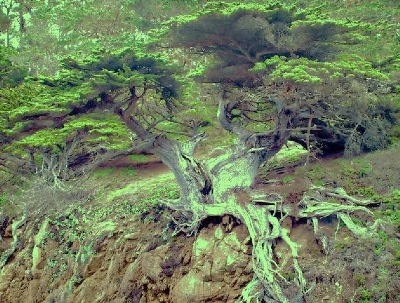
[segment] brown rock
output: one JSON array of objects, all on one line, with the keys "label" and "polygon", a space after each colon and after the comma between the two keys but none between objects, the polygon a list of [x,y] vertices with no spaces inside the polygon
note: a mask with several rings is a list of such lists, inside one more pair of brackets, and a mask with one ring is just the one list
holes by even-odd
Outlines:
[{"label": "brown rock", "polygon": [[86,270],[88,275],[90,275],[99,270],[101,267],[104,257],[104,253],[102,253],[92,257],[87,266]]},{"label": "brown rock", "polygon": [[35,280],[31,280],[28,286],[28,288],[26,294],[26,301],[24,302],[28,302],[37,296],[37,293],[39,289],[40,284],[40,280],[38,279],[33,279]]},{"label": "brown rock", "polygon": [[32,274],[33,279],[40,279],[42,277],[43,273],[43,271],[41,270],[34,270],[33,269]]},{"label": "brown rock", "polygon": [[173,289],[171,294],[172,302],[177,303],[185,303],[189,302],[193,303],[208,302],[217,302],[217,300],[223,296],[223,283],[217,282],[204,282],[201,273],[192,270],[178,282]]},{"label": "brown rock", "polygon": [[78,252],[80,245],[79,241],[78,240],[74,240],[70,249],[72,253],[74,253]]},{"label": "brown rock", "polygon": [[11,224],[7,226],[5,230],[3,238],[12,238],[12,226]]},{"label": "brown rock", "polygon": [[162,272],[162,270],[161,266],[162,260],[161,256],[157,255],[154,255],[150,253],[144,253],[141,261],[141,265],[143,273],[153,281],[157,281],[159,278]]}]

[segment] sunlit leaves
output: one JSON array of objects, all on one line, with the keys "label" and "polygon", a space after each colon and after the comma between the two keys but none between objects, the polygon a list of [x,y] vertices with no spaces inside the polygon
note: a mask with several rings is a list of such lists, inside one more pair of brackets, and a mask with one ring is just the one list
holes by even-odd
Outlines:
[{"label": "sunlit leaves", "polygon": [[20,148],[25,149],[42,149],[47,148],[55,151],[73,139],[78,133],[85,134],[85,140],[87,144],[95,143],[97,144],[101,143],[105,148],[112,149],[121,149],[128,148],[131,144],[131,139],[132,135],[122,122],[114,115],[104,115],[93,114],[80,117],[80,118],[69,121],[61,128],[56,129],[50,128],[40,130],[32,134],[26,136],[10,145],[6,150],[13,151],[20,151]]},{"label": "sunlit leaves", "polygon": [[324,62],[302,58],[295,58],[289,59],[285,57],[275,56],[262,62],[257,62],[251,70],[251,71],[256,72],[269,71],[269,76],[275,80],[281,79],[298,83],[322,83],[322,82],[337,78],[350,76],[388,80],[387,76],[372,67],[371,63],[356,55],[340,55],[336,61],[332,62]]}]

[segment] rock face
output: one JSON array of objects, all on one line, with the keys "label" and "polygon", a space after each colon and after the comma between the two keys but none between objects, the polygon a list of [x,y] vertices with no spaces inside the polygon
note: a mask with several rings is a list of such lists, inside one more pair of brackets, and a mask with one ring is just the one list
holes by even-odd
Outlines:
[{"label": "rock face", "polygon": [[229,234],[225,234],[221,225],[208,229],[203,229],[200,233],[193,245],[192,264],[189,272],[178,281],[172,290],[171,297],[173,302],[234,302],[239,296],[243,287],[248,283],[251,278],[252,267],[251,262],[251,249],[246,243],[246,238],[247,234],[242,227],[234,228]]},{"label": "rock face", "polygon": [[[240,225],[226,231],[222,224],[212,224],[202,229],[196,239],[182,236],[167,239],[162,233],[168,223],[165,218],[157,222],[144,223],[137,220],[125,220],[103,223],[100,230],[94,228],[86,237],[72,237],[73,231],[61,230],[50,220],[28,221],[17,231],[19,244],[17,249],[2,269],[0,276],[0,303],[27,302],[141,302],[234,302],[239,296],[242,289],[252,278],[251,249],[245,227]],[[3,242],[12,244],[12,233],[5,233]]]},{"label": "rock face", "polygon": [[[104,302],[121,303],[194,303],[207,302],[226,303],[235,302],[244,288],[253,278],[251,246],[247,229],[244,225],[236,225],[226,217],[205,225],[196,237],[172,236],[172,230],[169,226],[170,221],[164,213],[154,216],[150,214],[143,220],[133,216],[124,217],[113,213],[98,220],[88,220],[97,217],[90,214],[86,217],[81,214],[38,219],[28,218],[25,222],[17,218],[8,220],[7,227],[1,232],[0,253],[0,265],[5,264],[0,270],[0,303],[40,303],[86,303]],[[298,246],[298,260],[311,291],[303,296],[306,303],[335,302],[346,302],[355,295],[355,290],[365,289],[369,278],[386,297],[386,301],[373,300],[373,302],[398,302],[399,279],[388,271],[382,271],[384,264],[393,264],[394,259],[388,252],[376,253],[376,240],[355,239],[347,228],[337,229],[338,223],[331,217],[320,223],[317,232],[310,222],[286,218],[283,223],[290,231],[290,237]],[[278,239],[274,246],[274,260],[280,272],[285,295],[298,294],[291,249],[285,241]],[[292,296],[291,302],[300,302],[299,298]]]}]

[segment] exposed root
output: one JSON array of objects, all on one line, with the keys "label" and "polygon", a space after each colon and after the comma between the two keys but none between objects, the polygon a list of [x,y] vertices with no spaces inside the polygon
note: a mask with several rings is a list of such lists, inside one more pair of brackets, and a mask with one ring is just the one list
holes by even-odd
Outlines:
[{"label": "exposed root", "polygon": [[273,245],[276,239],[282,239],[290,248],[299,292],[297,298],[303,297],[311,288],[307,283],[298,260],[298,245],[289,238],[289,230],[281,226],[281,221],[275,215],[279,212],[281,219],[288,215],[300,218],[310,218],[313,223],[314,233],[318,232],[318,218],[335,215],[357,236],[364,237],[371,235],[371,231],[375,230],[379,224],[374,224],[371,228],[357,226],[351,219],[349,213],[362,210],[372,216],[372,212],[365,206],[375,202],[350,196],[342,189],[329,189],[313,186],[303,196],[297,206],[283,205],[282,200],[277,194],[267,194],[257,193],[250,196],[252,203],[242,204],[232,194],[219,204],[206,205],[192,200],[189,206],[184,200],[168,201],[167,205],[173,209],[178,210],[183,214],[191,213],[189,221],[184,221],[173,220],[177,225],[176,232],[185,232],[189,234],[196,232],[202,220],[209,216],[220,216],[227,214],[234,216],[241,220],[248,229],[253,246],[252,253],[254,276],[252,280],[244,289],[238,302],[290,302],[284,294],[278,278],[282,281],[286,281],[280,272],[280,268],[274,260]]},{"label": "exposed root", "polygon": [[[370,200],[353,197],[347,194],[343,188],[329,189],[326,188],[313,186],[308,193],[304,194],[303,198],[299,205],[300,209],[298,213],[298,217],[308,218],[312,218],[314,229],[315,234],[318,228],[318,223],[317,218],[332,215],[336,215],[354,235],[363,238],[370,236],[376,231],[377,222],[370,228],[363,227],[355,224],[349,215],[349,213],[357,211],[363,211],[372,216],[374,214],[365,206],[377,203]],[[332,197],[339,200],[339,202],[326,202],[326,200]]]},{"label": "exposed root", "polygon": [[303,295],[306,291],[306,284],[307,284],[302,271],[297,260],[298,254],[297,247],[298,249],[298,244],[292,241],[289,236],[289,230],[284,228],[281,228],[281,236],[283,240],[287,243],[291,250],[292,256],[293,265],[297,274],[297,281]]},{"label": "exposed root", "polygon": [[381,202],[376,202],[368,199],[364,199],[358,198],[348,195],[344,189],[342,188],[329,189],[327,188],[314,186],[310,189],[321,191],[320,192],[325,194],[326,196],[344,200],[351,203],[358,205],[366,206],[374,204],[378,204]]},{"label": "exposed root", "polygon": [[23,215],[20,220],[16,221],[13,222],[12,226],[12,230],[13,242],[12,247],[3,253],[1,257],[0,264],[0,270],[3,268],[8,261],[10,257],[14,254],[18,247],[20,241],[18,233],[18,229],[26,223],[28,218],[26,214],[23,214]]},{"label": "exposed root", "polygon": [[197,234],[199,228],[202,221],[208,217],[213,216],[222,216],[230,213],[227,211],[228,207],[228,203],[224,203],[207,205],[199,202],[194,199],[190,200],[191,203],[187,203],[187,199],[176,199],[172,200],[164,200],[160,202],[163,204],[173,210],[178,212],[178,216],[171,216],[171,220],[175,223],[175,229],[172,235],[176,235],[182,232],[188,236],[192,236],[193,234]]},{"label": "exposed root", "polygon": [[172,234],[172,236],[175,236],[181,233],[183,233],[187,235],[188,236],[192,236],[193,234],[197,234],[201,221],[206,218],[199,218],[188,222],[186,220],[182,222],[171,215],[170,217],[172,221],[173,221],[175,225],[175,229]]},{"label": "exposed root", "polygon": [[[333,200],[329,198],[337,194],[338,188],[333,191],[320,187],[312,187],[309,191],[304,194],[302,199],[298,205],[299,209],[298,213],[293,215],[303,218],[324,217],[335,214],[340,213],[347,213],[357,211],[362,211],[366,212],[372,216],[372,212],[364,206],[359,205],[368,205],[368,200],[363,200],[352,197],[348,202],[347,197],[346,199],[347,193],[342,189],[339,190],[346,195],[340,195],[340,199],[344,200],[341,203],[337,202],[327,202],[327,200]],[[370,201],[370,205],[374,203]]]},{"label": "exposed root", "polygon": [[359,225],[356,225],[348,214],[339,213],[338,215],[337,215],[339,219],[341,219],[348,229],[355,235],[360,238],[367,238],[372,236],[372,235],[376,233],[375,224],[370,228],[363,227]]},{"label": "exposed root", "polygon": [[263,297],[264,290],[261,282],[255,275],[252,280],[246,286],[242,291],[241,297],[235,302],[239,303],[256,302],[261,302],[261,298]]},{"label": "exposed root", "polygon": [[[277,281],[276,276],[279,275],[279,270],[273,260],[273,252],[272,241],[280,236],[281,230],[278,219],[262,206],[249,204],[244,206],[238,205],[237,209],[239,217],[246,225],[252,240],[253,248],[252,254],[253,258],[253,268],[255,275],[253,282],[248,285],[242,295],[242,302],[252,302],[252,298],[257,298],[257,303],[266,297],[273,299],[279,302],[289,302],[285,297],[282,291],[281,287]],[[263,290],[259,291],[259,284],[262,284]]]}]

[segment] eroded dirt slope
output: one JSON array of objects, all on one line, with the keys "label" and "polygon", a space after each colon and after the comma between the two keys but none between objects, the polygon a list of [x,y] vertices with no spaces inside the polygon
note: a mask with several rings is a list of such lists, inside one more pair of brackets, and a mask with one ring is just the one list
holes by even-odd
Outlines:
[{"label": "eroded dirt slope", "polygon": [[[2,215],[0,226],[1,243],[0,303],[24,302],[170,302],[235,302],[244,287],[252,279],[251,246],[246,227],[232,217],[212,218],[205,221],[197,236],[173,235],[174,228],[168,211],[158,206],[159,198],[176,195],[176,188],[169,171],[158,162],[127,170],[129,162],[116,170],[102,171],[87,183],[87,187],[95,185],[95,191],[84,201],[68,201],[73,195],[63,196],[51,191],[52,196],[65,204],[54,211],[30,213],[23,220],[19,214]],[[317,230],[313,222],[292,217],[281,218],[282,224],[290,230],[290,238],[298,244],[298,261],[307,281],[307,292],[302,300],[290,295],[297,293],[297,282],[290,249],[283,240],[274,242],[274,252],[277,274],[286,295],[294,302],[398,302],[400,285],[399,268],[399,225],[381,224],[377,237],[357,238],[333,215],[320,220]],[[360,226],[371,224],[379,217],[395,224],[398,212],[397,180],[393,179],[393,173],[384,172],[388,179],[377,181],[376,192],[370,187],[362,187],[362,181],[371,184],[380,175],[373,168],[381,162],[377,157],[368,159],[371,167],[353,161],[325,163],[322,170],[317,166],[311,167],[306,174],[292,170],[287,174],[270,174],[274,177],[259,184],[256,188],[283,194],[285,203],[295,204],[309,184],[323,181],[326,186],[354,186],[354,193],[367,194],[383,201],[374,206],[375,217],[355,213]],[[47,201],[42,187],[38,195],[30,192],[30,198]],[[385,196],[382,185],[390,186],[393,193]],[[334,172],[337,166],[342,175]],[[350,176],[342,177],[345,170]]]}]

